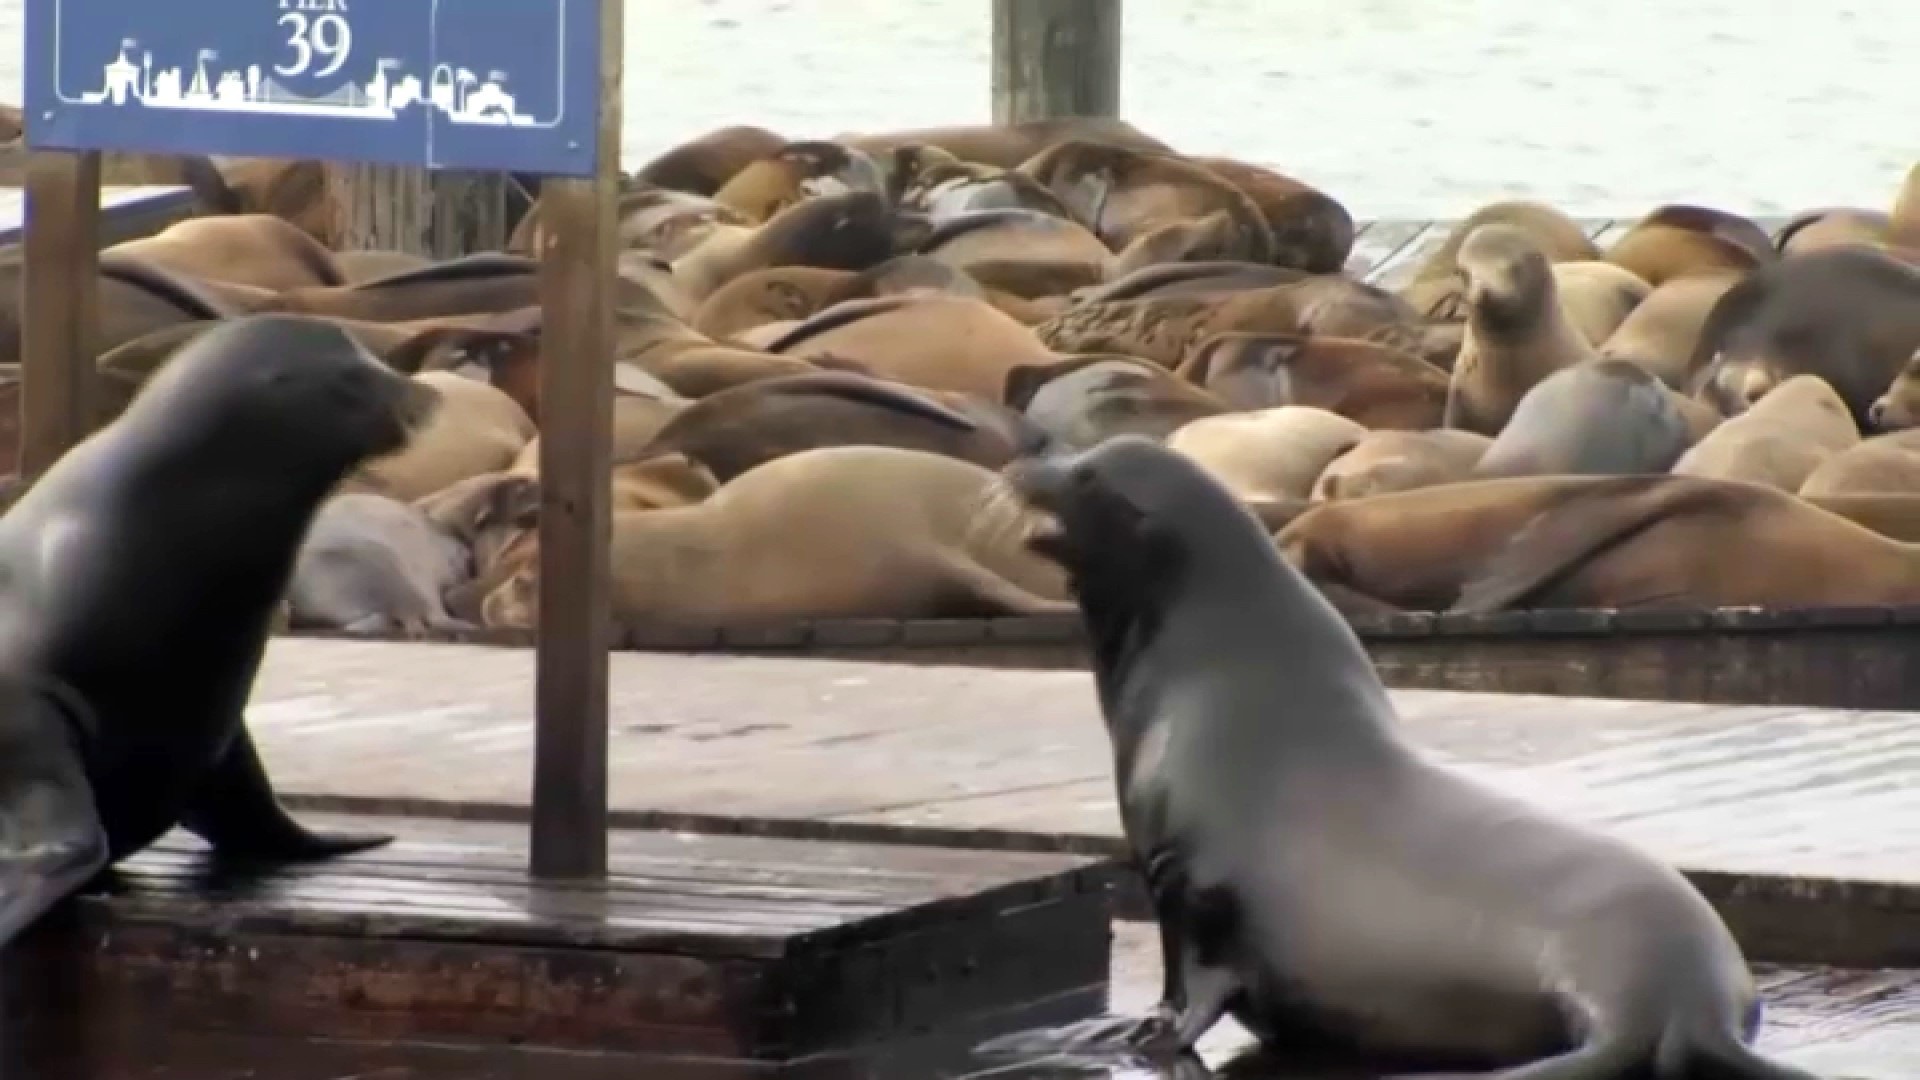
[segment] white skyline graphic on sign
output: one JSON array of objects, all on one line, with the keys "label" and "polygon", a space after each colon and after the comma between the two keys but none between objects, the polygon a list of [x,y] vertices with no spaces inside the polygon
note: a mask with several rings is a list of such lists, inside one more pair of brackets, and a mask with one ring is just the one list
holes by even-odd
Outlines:
[{"label": "white skyline graphic on sign", "polygon": [[[190,77],[179,66],[155,70],[153,52],[141,49],[137,38],[124,38],[114,60],[103,66],[101,89],[79,94],[78,103],[216,112],[351,118],[393,121],[409,106],[421,104],[443,113],[451,123],[508,126],[549,126],[518,110],[514,95],[505,88],[508,75],[493,69],[483,78],[466,68],[443,63],[435,65],[424,84],[418,75],[406,73],[397,59],[380,59],[373,77],[363,84],[350,81],[327,95],[305,96],[287,89],[259,64],[214,72],[209,66],[220,57],[214,49],[199,49]],[[128,54],[138,50],[138,63]]]}]

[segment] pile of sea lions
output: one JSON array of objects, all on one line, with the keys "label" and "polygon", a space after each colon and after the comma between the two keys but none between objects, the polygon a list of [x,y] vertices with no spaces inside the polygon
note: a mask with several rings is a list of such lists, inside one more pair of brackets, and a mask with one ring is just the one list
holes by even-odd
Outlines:
[{"label": "pile of sea lions", "polygon": [[[1483,206],[1391,288],[1351,272],[1357,226],[1337,198],[1250,162],[1186,154],[1120,120],[1076,120],[793,139],[751,125],[721,128],[674,148],[623,179],[616,323],[615,373],[611,608],[621,621],[720,624],[794,618],[1011,616],[1070,612],[1065,576],[1031,551],[997,494],[997,470],[1034,445],[1083,450],[1125,433],[1157,439],[1204,467],[1274,532],[1278,548],[1347,613],[1589,606],[1851,605],[1920,602],[1920,388],[1920,165],[1888,208],[1813,209],[1772,232],[1735,213],[1687,204],[1656,207],[1603,247],[1562,211],[1526,200]],[[541,404],[540,203],[533,201],[503,249],[435,263],[396,252],[341,250],[332,218],[314,205],[313,162],[222,162],[224,208],[102,252],[98,338],[103,422],[210,328],[251,314],[293,314],[329,322],[443,402],[409,446],[357,466],[320,510],[285,600],[290,625],[381,635],[529,625],[537,605],[540,430],[550,421]],[[0,361],[18,361],[18,307],[0,325]]]}]

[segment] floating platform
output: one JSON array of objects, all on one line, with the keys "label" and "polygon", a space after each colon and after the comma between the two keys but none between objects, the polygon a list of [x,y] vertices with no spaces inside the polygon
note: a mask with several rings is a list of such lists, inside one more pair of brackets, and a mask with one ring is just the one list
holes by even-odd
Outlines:
[{"label": "floating platform", "polygon": [[[1108,745],[1089,676],[1081,672],[1000,670],[805,659],[617,653],[611,658],[609,784],[616,820],[624,826],[877,842],[1113,855],[1122,852]],[[1444,760],[1494,785],[1630,840],[1683,868],[1710,895],[1755,960],[1859,966],[1920,966],[1920,789],[1911,778],[1920,754],[1920,715],[1912,713],[1741,707],[1404,691],[1394,695],[1411,737]],[[281,639],[270,646],[248,718],[280,788],[309,808],[523,819],[529,796],[533,652],[477,646]]]},{"label": "floating platform", "polygon": [[179,832],[123,865],[124,891],[80,899],[28,934],[5,961],[7,1074],[68,1080],[434,1078],[568,1078],[925,1077],[927,1059],[949,1069],[979,1037],[1097,1014],[1108,1000],[1110,862],[1076,856],[617,830],[610,836],[612,870],[605,885],[529,885],[522,827],[469,822],[312,818],[317,825],[398,832],[398,844],[360,855],[248,877],[210,871],[199,842]]}]

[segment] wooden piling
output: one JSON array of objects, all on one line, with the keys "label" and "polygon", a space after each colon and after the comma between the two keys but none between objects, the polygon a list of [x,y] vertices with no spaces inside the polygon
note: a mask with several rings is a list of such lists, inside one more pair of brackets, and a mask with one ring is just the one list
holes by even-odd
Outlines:
[{"label": "wooden piling", "polygon": [[507,237],[506,190],[512,179],[505,174],[452,171],[435,172],[381,165],[334,162],[327,167],[329,196],[338,226],[338,247],[342,250],[384,249],[402,251],[438,260],[503,248]]},{"label": "wooden piling", "polygon": [[95,358],[101,157],[98,152],[33,151],[27,167],[24,258],[22,359],[19,474],[27,480],[35,479],[92,430],[96,419]]},{"label": "wooden piling", "polygon": [[1070,117],[1115,117],[1119,116],[1122,0],[993,0],[992,94],[994,123],[1005,124]]}]

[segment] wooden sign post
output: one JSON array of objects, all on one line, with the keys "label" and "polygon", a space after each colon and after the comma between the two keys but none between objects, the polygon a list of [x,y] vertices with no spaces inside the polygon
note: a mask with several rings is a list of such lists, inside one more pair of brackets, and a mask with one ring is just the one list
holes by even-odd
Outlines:
[{"label": "wooden sign post", "polygon": [[26,0],[25,99],[28,176],[23,364],[23,475],[35,476],[88,432],[93,420],[96,261],[100,151],[279,157],[377,163],[425,169],[500,170],[545,176],[550,202],[543,275],[541,595],[537,666],[532,872],[546,878],[598,878],[606,872],[606,797],[608,440],[611,427],[613,212],[619,158],[622,0],[209,0],[163,5],[146,0]]}]

